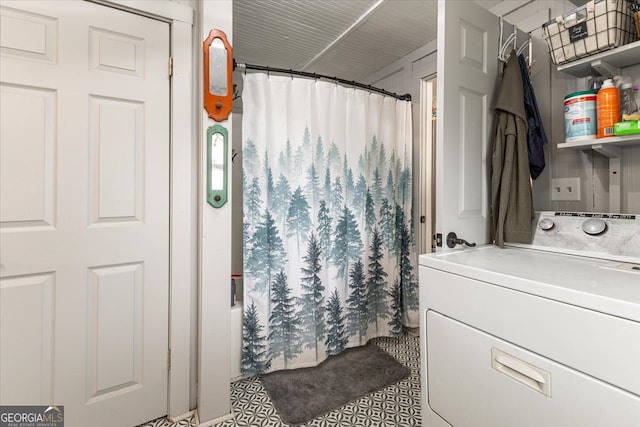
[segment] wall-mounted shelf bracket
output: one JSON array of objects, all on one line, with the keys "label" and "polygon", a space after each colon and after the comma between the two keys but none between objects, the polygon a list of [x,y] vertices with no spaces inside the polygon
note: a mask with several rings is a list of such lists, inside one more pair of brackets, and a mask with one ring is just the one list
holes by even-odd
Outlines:
[{"label": "wall-mounted shelf bracket", "polygon": [[621,153],[622,149],[620,146],[616,146],[604,144],[594,144],[591,148],[596,152],[608,158],[609,168],[609,212],[620,212],[621,206]]},{"label": "wall-mounted shelf bracket", "polygon": [[609,158],[609,208],[610,212],[621,212],[621,160],[618,156],[617,158]]},{"label": "wall-mounted shelf bracket", "polygon": [[605,77],[612,78],[620,74],[620,69],[603,60],[595,60],[590,63],[591,67],[601,75]]},{"label": "wall-mounted shelf bracket", "polygon": [[592,150],[608,158],[609,166],[609,212],[620,212],[622,207],[621,202],[621,163],[622,147],[627,146],[640,144],[640,135],[628,135],[626,136],[620,136],[598,139],[567,142],[558,144],[558,148],[567,148],[585,150]]},{"label": "wall-mounted shelf bracket", "polygon": [[608,158],[620,158],[621,152],[621,146],[616,146],[604,144],[595,144],[591,146],[593,150],[604,156]]}]

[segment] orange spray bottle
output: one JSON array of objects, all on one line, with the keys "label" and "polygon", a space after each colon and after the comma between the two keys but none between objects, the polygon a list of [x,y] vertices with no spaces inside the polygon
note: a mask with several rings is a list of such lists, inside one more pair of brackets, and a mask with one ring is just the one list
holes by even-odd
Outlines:
[{"label": "orange spray bottle", "polygon": [[613,81],[610,79],[606,79],[597,94],[596,109],[597,107],[597,138],[601,138],[614,136],[614,124],[620,121],[620,114],[619,93],[617,88],[613,85]]}]

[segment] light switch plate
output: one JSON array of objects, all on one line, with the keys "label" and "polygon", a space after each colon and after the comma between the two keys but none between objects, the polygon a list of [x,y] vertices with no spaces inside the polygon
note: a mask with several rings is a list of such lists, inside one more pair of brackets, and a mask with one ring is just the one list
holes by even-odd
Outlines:
[{"label": "light switch plate", "polygon": [[580,182],[580,178],[576,177],[569,178],[556,178],[551,180],[552,187],[551,190],[552,195],[551,200],[554,201],[581,201]]}]

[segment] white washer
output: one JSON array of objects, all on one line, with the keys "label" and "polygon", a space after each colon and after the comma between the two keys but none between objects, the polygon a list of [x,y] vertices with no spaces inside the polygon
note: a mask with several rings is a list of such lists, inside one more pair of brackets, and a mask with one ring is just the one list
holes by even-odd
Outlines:
[{"label": "white washer", "polygon": [[423,426],[490,427],[640,426],[640,218],[635,215],[541,212],[535,216],[532,245],[507,245],[503,250],[493,245],[420,256],[421,368]]}]

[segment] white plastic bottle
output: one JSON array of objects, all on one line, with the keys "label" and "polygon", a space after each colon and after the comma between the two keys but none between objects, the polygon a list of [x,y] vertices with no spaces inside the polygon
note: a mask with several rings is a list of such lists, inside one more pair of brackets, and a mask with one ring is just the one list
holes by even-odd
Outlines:
[{"label": "white plastic bottle", "polygon": [[633,114],[637,109],[635,95],[633,85],[630,83],[623,83],[620,88],[620,107],[622,116]]}]

